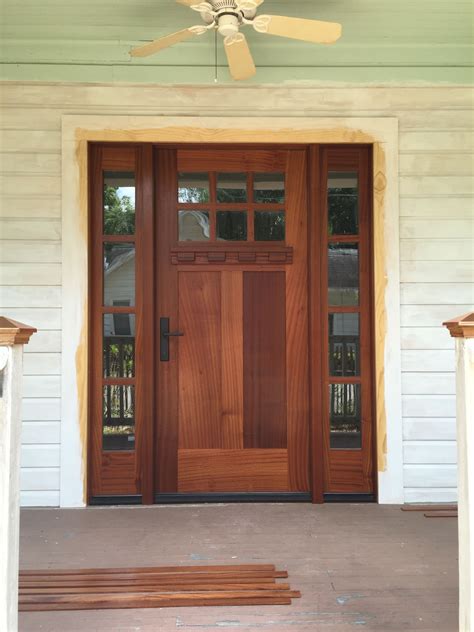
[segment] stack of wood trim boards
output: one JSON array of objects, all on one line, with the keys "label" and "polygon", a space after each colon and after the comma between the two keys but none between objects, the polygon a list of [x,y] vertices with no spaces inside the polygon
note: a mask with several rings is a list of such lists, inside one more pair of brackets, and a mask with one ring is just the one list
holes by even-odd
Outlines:
[{"label": "stack of wood trim boards", "polygon": [[291,590],[288,583],[277,583],[277,579],[288,578],[287,571],[277,571],[274,565],[251,564],[227,566],[182,566],[131,568],[109,568],[66,570],[20,570],[19,585],[19,611],[69,610],[205,606],[272,605],[290,605],[293,598],[300,598],[300,592]]},{"label": "stack of wood trim boards", "polygon": [[441,505],[429,504],[422,505],[416,504],[408,504],[401,507],[402,511],[413,512],[423,512],[424,517],[431,518],[457,518],[458,516],[457,504],[439,504]]}]

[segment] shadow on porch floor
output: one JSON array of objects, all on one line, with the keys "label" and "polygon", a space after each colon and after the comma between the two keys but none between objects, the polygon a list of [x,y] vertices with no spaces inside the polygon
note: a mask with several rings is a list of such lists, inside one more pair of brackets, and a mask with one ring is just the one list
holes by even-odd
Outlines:
[{"label": "shadow on porch floor", "polygon": [[294,601],[292,606],[135,610],[20,613],[20,632],[168,632],[172,630],[207,631],[219,630],[297,632],[362,629],[375,632],[404,630],[453,632],[457,631],[457,527],[455,519],[426,519],[421,512],[401,512],[399,507],[375,505],[248,504],[117,508],[93,508],[69,510],[26,509],[21,512],[20,568],[61,568],[195,564],[272,563],[289,570],[291,587],[302,591],[302,599]]}]

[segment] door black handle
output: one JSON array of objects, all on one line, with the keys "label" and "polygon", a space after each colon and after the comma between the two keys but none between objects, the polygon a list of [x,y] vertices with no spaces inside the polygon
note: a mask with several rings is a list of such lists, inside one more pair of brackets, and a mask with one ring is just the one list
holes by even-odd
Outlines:
[{"label": "door black handle", "polygon": [[169,330],[169,323],[170,319],[167,317],[161,317],[160,320],[160,361],[165,362],[169,362],[170,359],[169,354],[169,337],[180,337],[184,335],[184,333],[179,331],[171,332]]}]

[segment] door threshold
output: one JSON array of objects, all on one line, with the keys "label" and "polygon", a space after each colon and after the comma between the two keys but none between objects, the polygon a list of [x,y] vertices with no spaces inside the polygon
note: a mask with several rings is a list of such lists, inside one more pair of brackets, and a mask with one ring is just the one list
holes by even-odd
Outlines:
[{"label": "door threshold", "polygon": [[325,493],[323,497],[325,502],[330,503],[355,503],[376,502],[374,494],[370,493]]},{"label": "door threshold", "polygon": [[142,505],[142,495],[102,495],[100,496],[92,496],[89,500],[88,506],[107,506],[130,505]]},{"label": "door threshold", "polygon": [[311,502],[311,494],[308,492],[295,492],[269,493],[265,492],[257,493],[237,493],[160,493],[155,495],[155,504],[173,504],[228,503],[286,503]]}]

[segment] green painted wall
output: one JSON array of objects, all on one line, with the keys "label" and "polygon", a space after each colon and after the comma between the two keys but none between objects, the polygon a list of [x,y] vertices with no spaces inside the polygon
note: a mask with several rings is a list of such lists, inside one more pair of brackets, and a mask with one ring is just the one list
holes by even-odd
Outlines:
[{"label": "green painted wall", "polygon": [[[473,83],[473,2],[461,0],[267,0],[258,12],[289,15],[342,22],[343,37],[333,46],[311,45],[255,33],[250,27],[245,30],[258,68],[257,76],[249,83],[280,83],[298,81],[331,81],[357,83],[408,82]],[[1,79],[12,80],[169,83],[211,84],[215,81],[215,42],[213,32],[162,52],[146,60],[130,60],[128,53],[132,47],[185,27],[200,23],[199,15],[172,0],[0,0]],[[219,83],[230,83],[220,36],[217,41],[217,78]]]}]

